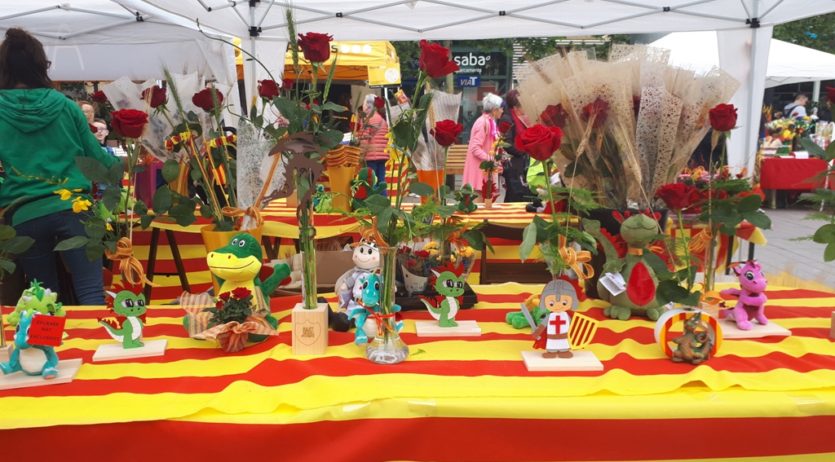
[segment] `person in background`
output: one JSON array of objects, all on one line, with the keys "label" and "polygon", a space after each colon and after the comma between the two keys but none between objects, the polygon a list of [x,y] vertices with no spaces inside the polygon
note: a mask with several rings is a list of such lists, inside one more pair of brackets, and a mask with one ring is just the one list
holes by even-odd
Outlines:
[{"label": "person in background", "polygon": [[806,105],[810,99],[804,94],[801,93],[796,95],[794,101],[790,103],[784,107],[784,113],[787,114],[786,118],[798,118],[807,116]]},{"label": "person in background", "polygon": [[92,125],[94,121],[95,117],[95,109],[94,105],[90,102],[85,100],[80,100],[76,102],[82,111],[88,123],[88,124]]},{"label": "person in background", "polygon": [[382,114],[383,108],[378,109],[375,104],[379,97],[369,93],[365,98],[363,106],[363,112],[366,116],[360,132],[360,148],[362,149],[366,165],[373,170],[378,181],[384,183],[386,179],[386,162],[390,159],[386,149],[388,142],[388,126],[386,121]]},{"label": "person in background", "polygon": [[763,142],[763,147],[772,148],[777,148],[782,146],[783,144],[780,138],[779,130],[768,128],[766,130],[766,135]]},{"label": "person in background", "polygon": [[[494,154],[494,144],[499,135],[496,121],[503,115],[502,98],[492,93],[487,93],[482,100],[483,113],[474,123],[471,130],[466,159],[464,167],[462,184],[468,184],[476,191],[481,192],[486,179],[486,174],[480,167],[481,163],[492,159]],[[498,188],[498,174],[503,170],[500,165],[497,173],[493,179],[493,183]]]},{"label": "person in background", "polygon": [[527,153],[518,149],[515,145],[515,138],[523,133],[528,127],[529,123],[520,103],[518,90],[512,89],[505,96],[505,109],[500,119],[499,125],[506,123],[511,127],[504,133],[504,141],[509,145],[504,148],[511,157],[508,168],[504,170],[503,175],[507,189],[504,202],[522,202],[530,200],[533,194],[528,187],[526,177],[530,158]]},{"label": "person in background", "polygon": [[91,126],[95,129],[94,135],[103,149],[111,155],[115,155],[115,151],[110,147],[106,145],[106,139],[109,133],[106,121],[102,119],[96,118],[93,122]]},{"label": "person in background", "polygon": [[[79,106],[54,89],[47,73],[50,63],[39,40],[20,28],[9,28],[0,47],[0,140],[0,161],[6,169],[6,178],[0,189],[0,207],[6,210],[6,218],[21,236],[29,236],[35,241],[32,247],[19,257],[19,262],[28,280],[38,279],[44,287],[58,291],[59,285],[55,247],[57,243],[72,237],[86,235],[83,223],[85,204],[63,199],[58,190],[78,191],[89,198],[91,183],[76,166],[76,157],[92,157],[109,167],[120,161],[105,152],[91,131],[89,123]],[[104,305],[104,295],[101,258],[91,261],[82,247],[58,253],[69,270],[78,303],[84,305]]]}]

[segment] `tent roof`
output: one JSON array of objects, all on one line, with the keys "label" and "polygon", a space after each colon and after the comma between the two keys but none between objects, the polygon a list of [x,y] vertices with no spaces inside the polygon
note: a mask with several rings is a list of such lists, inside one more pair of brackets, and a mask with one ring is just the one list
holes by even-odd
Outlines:
[{"label": "tent roof", "polygon": [[[328,32],[339,40],[363,40],[472,39],[525,36],[566,36],[617,33],[634,33],[737,29],[753,24],[772,25],[828,12],[835,11],[835,3],[831,0],[804,0],[800,1],[768,0],[622,0],[460,0],[453,2],[446,0],[311,0],[297,1],[261,0],[243,1],[221,0],[114,0],[140,10],[143,4],[156,6],[182,17],[229,34],[241,36],[248,35],[251,26],[265,39],[287,40],[285,10],[292,7],[299,32],[313,31]],[[254,1],[256,6],[253,11],[248,6]]]},{"label": "tent roof", "polygon": [[[766,88],[791,83],[835,79],[835,55],[778,40],[772,39],[769,51],[766,75]],[[675,65],[701,72],[705,72],[719,65],[717,36],[715,32],[686,32],[682,33],[673,33],[651,43],[653,47],[670,49],[670,62]]]},{"label": "tent roof", "polygon": [[198,31],[170,23],[181,18],[164,18],[159,15],[133,12],[109,0],[70,0],[59,3],[54,0],[0,1],[0,34],[10,27],[21,27],[33,34],[43,43],[48,57],[52,62],[49,75],[56,80],[114,80],[125,75],[136,80],[161,78],[163,65],[173,72],[187,72],[196,71],[227,83],[234,81],[234,70],[224,55],[225,45],[209,39]]}]

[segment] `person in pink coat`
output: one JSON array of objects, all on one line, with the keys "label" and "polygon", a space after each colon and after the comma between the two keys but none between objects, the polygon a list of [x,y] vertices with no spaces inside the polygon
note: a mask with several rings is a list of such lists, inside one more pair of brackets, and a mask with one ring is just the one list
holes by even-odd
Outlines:
[{"label": "person in pink coat", "polygon": [[384,183],[386,179],[386,163],[389,159],[389,155],[386,151],[388,140],[387,136],[388,132],[388,126],[386,120],[381,114],[382,109],[378,110],[374,103],[378,97],[372,94],[366,96],[364,103],[363,110],[365,114],[370,114],[370,117],[365,121],[360,134],[360,146],[363,152],[367,167],[372,168],[378,181]]},{"label": "person in pink coat", "polygon": [[[462,184],[469,184],[475,191],[481,191],[486,179],[486,173],[480,169],[480,164],[484,161],[491,160],[494,154],[493,146],[499,135],[496,121],[502,116],[502,98],[492,93],[487,93],[482,100],[483,115],[476,120],[471,130],[467,154],[464,167]],[[494,173],[493,184],[498,187],[498,176],[501,171],[501,167],[498,172]]]}]

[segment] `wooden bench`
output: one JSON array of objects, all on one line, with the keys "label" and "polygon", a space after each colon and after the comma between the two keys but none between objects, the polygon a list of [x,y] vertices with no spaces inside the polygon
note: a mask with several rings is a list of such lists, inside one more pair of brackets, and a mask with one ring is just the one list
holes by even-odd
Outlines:
[{"label": "wooden bench", "polygon": [[447,154],[447,159],[445,167],[445,175],[463,175],[464,165],[467,154],[467,150],[468,146],[463,144],[455,144],[451,145]]}]

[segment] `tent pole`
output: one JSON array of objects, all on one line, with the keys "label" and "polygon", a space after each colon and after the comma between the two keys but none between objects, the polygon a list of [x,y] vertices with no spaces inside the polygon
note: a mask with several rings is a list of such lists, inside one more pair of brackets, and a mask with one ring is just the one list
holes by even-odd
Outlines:
[{"label": "tent pole", "polygon": [[821,84],[821,80],[817,80],[813,82],[813,88],[811,100],[814,102],[819,102],[820,98]]}]

